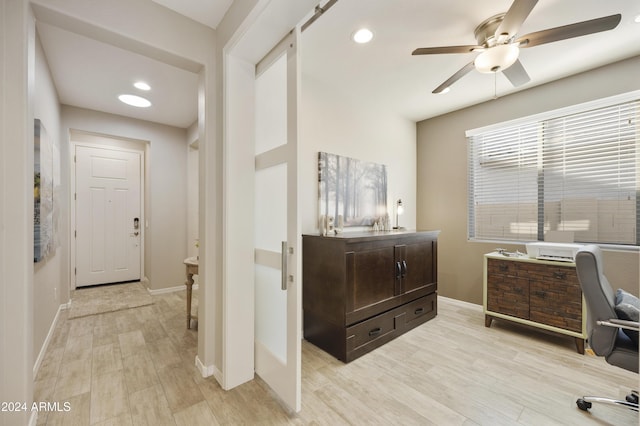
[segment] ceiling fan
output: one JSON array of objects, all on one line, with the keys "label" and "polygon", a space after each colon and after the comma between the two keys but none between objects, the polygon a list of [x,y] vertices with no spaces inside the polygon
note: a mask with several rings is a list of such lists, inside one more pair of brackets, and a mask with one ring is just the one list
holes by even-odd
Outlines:
[{"label": "ceiling fan", "polygon": [[518,57],[520,48],[526,48],[595,33],[610,30],[616,27],[621,20],[621,15],[617,14],[535,32],[517,37],[519,29],[539,0],[515,0],[507,12],[493,16],[484,21],[475,29],[474,34],[478,45],[450,46],[419,48],[413,51],[411,55],[443,54],[479,52],[475,59],[458,71],[433,91],[434,94],[443,92],[458,80],[475,68],[481,73],[493,73],[502,72],[515,87],[520,86],[531,80]]}]

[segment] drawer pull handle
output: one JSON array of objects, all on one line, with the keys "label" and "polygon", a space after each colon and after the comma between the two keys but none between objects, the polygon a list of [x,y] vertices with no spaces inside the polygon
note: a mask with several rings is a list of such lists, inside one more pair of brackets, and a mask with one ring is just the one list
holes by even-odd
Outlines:
[{"label": "drawer pull handle", "polygon": [[382,329],[379,327],[376,328],[369,331],[369,336],[371,337],[376,336],[382,333]]},{"label": "drawer pull handle", "polygon": [[424,313],[425,309],[422,307],[418,308],[414,311],[415,316],[416,315],[419,315],[423,313]]},{"label": "drawer pull handle", "polygon": [[566,272],[562,272],[556,271],[554,272],[554,276],[556,279],[560,279],[562,280],[566,279]]}]

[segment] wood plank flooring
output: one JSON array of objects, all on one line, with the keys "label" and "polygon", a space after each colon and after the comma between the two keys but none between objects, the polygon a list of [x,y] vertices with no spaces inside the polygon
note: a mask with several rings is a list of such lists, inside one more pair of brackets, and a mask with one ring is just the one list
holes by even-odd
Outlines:
[{"label": "wood plank flooring", "polygon": [[225,393],[212,377],[203,379],[193,364],[197,349],[197,331],[184,328],[185,293],[181,292],[154,296],[154,305],[70,320],[62,313],[35,382],[35,401],[70,403],[70,412],[39,412],[38,425],[214,425],[218,424],[323,425],[604,425],[638,425],[638,413],[613,407],[594,406],[588,414],[575,408],[575,400],[584,394],[623,398],[630,388],[638,389],[638,375],[610,366],[601,358],[576,354],[573,339],[549,334],[495,319],[491,328],[485,328],[481,307],[439,297],[439,312],[436,318],[349,364],[342,363],[307,342],[303,342],[303,378],[302,411],[294,415],[286,412],[259,378]]}]

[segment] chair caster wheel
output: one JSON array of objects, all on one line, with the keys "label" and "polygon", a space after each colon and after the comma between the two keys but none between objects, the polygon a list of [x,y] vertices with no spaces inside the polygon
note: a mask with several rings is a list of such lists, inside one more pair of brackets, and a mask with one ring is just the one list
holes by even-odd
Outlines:
[{"label": "chair caster wheel", "polygon": [[585,401],[581,398],[577,400],[576,403],[579,409],[583,411],[587,411],[592,407],[592,403],[590,402]]}]

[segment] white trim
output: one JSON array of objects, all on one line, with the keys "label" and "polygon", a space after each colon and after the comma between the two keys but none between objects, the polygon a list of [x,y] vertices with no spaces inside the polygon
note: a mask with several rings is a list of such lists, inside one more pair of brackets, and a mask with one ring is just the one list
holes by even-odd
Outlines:
[{"label": "white trim", "polygon": [[438,300],[443,301],[448,304],[459,306],[464,308],[482,312],[483,306],[478,304],[472,303],[457,299],[447,297],[438,295]]},{"label": "white trim", "polygon": [[61,311],[70,308],[71,300],[68,303],[60,305],[53,320],[47,335],[39,352],[38,356],[34,362],[33,371],[33,375],[34,381],[36,377],[42,362],[45,356],[47,349],[56,327],[58,322],[59,316]]},{"label": "white trim", "polygon": [[220,383],[224,390],[228,390],[224,387],[223,380],[222,372],[213,365],[206,366],[202,363],[197,355],[195,357],[195,365],[201,374],[203,378],[206,378],[212,376]]},{"label": "white trim", "polygon": [[[187,290],[185,285],[179,285],[181,286],[177,286],[159,289],[153,289],[147,288],[148,293],[153,296],[158,295],[176,292]],[[199,286],[198,284],[194,284],[192,288],[194,290],[198,290]]]},{"label": "white trim", "polygon": [[31,413],[31,417],[30,415],[28,426],[36,426],[37,424],[38,416],[38,412],[37,410],[33,410]]},{"label": "white trim", "polygon": [[526,123],[530,123],[555,118],[599,108],[610,106],[621,103],[629,102],[640,98],[640,90],[633,91],[608,97],[582,103],[523,117],[478,128],[467,130],[465,134],[467,138],[483,133],[499,129],[517,126]]}]

